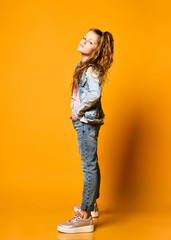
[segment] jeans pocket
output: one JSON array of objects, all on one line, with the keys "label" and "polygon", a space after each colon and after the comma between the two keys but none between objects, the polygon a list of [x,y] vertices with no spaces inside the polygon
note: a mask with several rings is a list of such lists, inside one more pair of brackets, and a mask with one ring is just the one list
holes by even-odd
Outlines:
[{"label": "jeans pocket", "polygon": [[101,125],[99,124],[89,124],[88,127],[88,132],[90,137],[97,138],[99,134],[99,132]]},{"label": "jeans pocket", "polygon": [[79,119],[75,120],[72,119],[72,123],[75,130],[77,130],[77,128],[76,128],[80,120]]}]

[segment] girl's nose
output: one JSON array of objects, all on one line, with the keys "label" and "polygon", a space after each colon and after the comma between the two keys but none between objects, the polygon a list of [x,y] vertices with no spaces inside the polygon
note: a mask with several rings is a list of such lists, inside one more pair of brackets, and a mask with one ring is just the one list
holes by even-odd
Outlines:
[{"label": "girl's nose", "polygon": [[83,40],[83,43],[86,44],[86,40]]}]

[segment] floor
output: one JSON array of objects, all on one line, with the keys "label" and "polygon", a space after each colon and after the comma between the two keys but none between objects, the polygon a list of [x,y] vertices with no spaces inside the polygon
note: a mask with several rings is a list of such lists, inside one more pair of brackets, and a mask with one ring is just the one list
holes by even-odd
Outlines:
[{"label": "floor", "polygon": [[73,210],[63,209],[58,208],[54,209],[54,207],[50,208],[24,209],[16,209],[10,210],[8,209],[1,211],[0,222],[0,238],[4,240],[10,239],[25,240],[37,240],[41,239],[42,240],[46,239],[50,240],[55,239],[67,240],[78,239],[80,240],[105,239],[147,240],[171,240],[171,212],[165,211],[159,213],[153,212],[135,212],[118,211],[115,209],[111,210],[103,208],[104,207],[99,208],[99,218],[93,218],[95,226],[95,231],[91,233],[77,233],[71,234],[58,232],[56,228],[58,223],[66,221],[71,217],[74,212]]}]

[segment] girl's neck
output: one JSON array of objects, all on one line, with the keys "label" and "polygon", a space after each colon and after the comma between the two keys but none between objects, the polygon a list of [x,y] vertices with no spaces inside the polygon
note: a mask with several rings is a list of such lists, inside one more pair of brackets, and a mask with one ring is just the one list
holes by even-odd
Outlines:
[{"label": "girl's neck", "polygon": [[81,59],[82,62],[87,60],[89,57],[89,56],[82,54],[82,61]]}]

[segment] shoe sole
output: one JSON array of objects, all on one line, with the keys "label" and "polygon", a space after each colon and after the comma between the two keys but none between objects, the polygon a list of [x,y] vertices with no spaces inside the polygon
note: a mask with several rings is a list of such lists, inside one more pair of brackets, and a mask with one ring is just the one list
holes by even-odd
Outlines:
[{"label": "shoe sole", "polygon": [[91,226],[86,226],[74,228],[67,229],[67,228],[59,226],[57,226],[57,230],[61,232],[70,233],[86,232],[90,232],[94,231],[94,225],[89,225]]},{"label": "shoe sole", "polygon": [[[98,217],[99,216],[99,212],[97,211],[93,212],[95,211],[91,211],[91,216],[94,217]],[[76,211],[80,211],[81,210],[76,207],[74,207],[74,209],[75,213]]]}]

